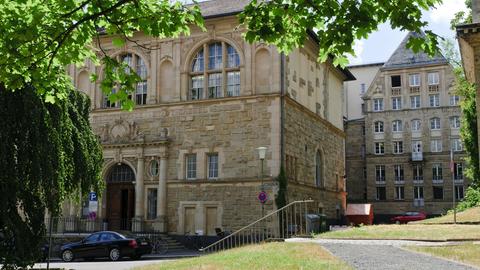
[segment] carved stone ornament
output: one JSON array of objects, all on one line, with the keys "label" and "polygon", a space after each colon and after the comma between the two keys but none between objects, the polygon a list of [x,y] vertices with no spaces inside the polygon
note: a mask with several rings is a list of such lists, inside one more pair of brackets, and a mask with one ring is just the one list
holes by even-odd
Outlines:
[{"label": "carved stone ornament", "polygon": [[137,123],[133,121],[131,122],[121,119],[117,119],[110,127],[107,123],[102,127],[101,138],[103,143],[127,143],[143,141],[145,136],[139,132],[139,128]]}]

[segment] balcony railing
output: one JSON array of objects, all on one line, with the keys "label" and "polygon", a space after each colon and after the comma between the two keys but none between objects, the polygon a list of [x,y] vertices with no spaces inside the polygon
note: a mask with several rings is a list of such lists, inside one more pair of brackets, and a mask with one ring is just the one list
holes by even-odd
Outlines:
[{"label": "balcony railing", "polygon": [[458,176],[454,178],[454,183],[459,184],[459,183],[463,183],[464,181],[463,177],[458,177]]},{"label": "balcony railing", "polygon": [[414,199],[413,203],[414,207],[423,207],[424,205],[424,199]]},{"label": "balcony railing", "polygon": [[420,93],[420,86],[410,86],[410,94]]},{"label": "balcony railing", "polygon": [[377,175],[376,180],[376,184],[385,184],[386,181],[384,176],[378,177]]},{"label": "balcony railing", "polygon": [[401,87],[392,87],[391,90],[391,95],[394,96],[400,96],[401,94]]},{"label": "balcony railing", "polygon": [[405,182],[404,177],[402,176],[395,176],[394,183],[397,184],[404,184]]},{"label": "balcony railing", "polygon": [[438,84],[436,85],[429,85],[428,88],[429,92],[438,92],[439,90],[439,86]]},{"label": "balcony railing", "polygon": [[423,152],[412,152],[412,161],[422,161],[423,159]]},{"label": "balcony railing", "polygon": [[442,177],[433,177],[432,182],[434,184],[443,184],[443,182],[444,182]]},{"label": "balcony railing", "polygon": [[413,183],[416,184],[422,184],[424,180],[423,177],[424,176],[414,176],[413,179]]}]

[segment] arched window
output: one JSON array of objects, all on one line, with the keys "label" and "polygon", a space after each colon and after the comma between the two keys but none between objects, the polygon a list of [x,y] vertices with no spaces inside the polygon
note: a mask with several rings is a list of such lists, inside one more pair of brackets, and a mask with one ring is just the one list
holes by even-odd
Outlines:
[{"label": "arched window", "polygon": [[321,154],[320,151],[317,150],[316,154],[315,163],[315,185],[318,187],[323,187],[323,181],[322,176],[323,172],[322,167],[323,167]]},{"label": "arched window", "polygon": [[190,86],[189,99],[194,100],[209,98],[215,98],[235,96],[240,96],[240,60],[238,52],[230,45],[224,42],[214,42],[216,43],[205,44],[197,53],[192,61],[190,73]]},{"label": "arched window", "polygon": [[122,163],[123,164],[116,165],[110,169],[110,171],[107,177],[107,183],[131,182],[135,181],[135,175],[132,169],[127,165]]},{"label": "arched window", "polygon": [[[125,68],[125,72],[128,73],[133,69],[142,80],[135,85],[135,91],[134,95],[129,95],[129,99],[134,99],[133,101],[138,105],[144,105],[146,104],[148,88],[147,85],[147,68],[144,60],[139,56],[135,54],[129,53],[119,55],[116,60],[126,63],[130,68]],[[104,96],[103,103],[103,108],[111,108],[120,107],[119,102],[113,103],[109,101],[107,96]],[[112,94],[116,92],[115,87],[112,91]]]}]

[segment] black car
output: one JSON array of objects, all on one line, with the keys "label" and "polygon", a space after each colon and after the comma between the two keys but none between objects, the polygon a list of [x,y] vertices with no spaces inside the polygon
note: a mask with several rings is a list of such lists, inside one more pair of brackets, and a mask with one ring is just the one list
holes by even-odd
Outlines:
[{"label": "black car", "polygon": [[121,233],[110,231],[100,231],[92,234],[79,242],[64,244],[60,249],[62,261],[69,262],[78,258],[91,259],[95,258],[108,257],[111,261],[116,261],[123,257],[129,257],[133,259],[138,259],[143,255],[151,253],[152,249],[152,245],[148,239],[134,236],[134,235],[127,233]]}]

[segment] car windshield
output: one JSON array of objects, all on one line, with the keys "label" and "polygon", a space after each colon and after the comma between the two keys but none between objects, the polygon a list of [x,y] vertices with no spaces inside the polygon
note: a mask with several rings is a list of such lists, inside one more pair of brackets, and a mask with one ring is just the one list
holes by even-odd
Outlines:
[{"label": "car windshield", "polygon": [[85,238],[84,242],[94,242],[98,240],[99,236],[99,234],[93,234],[91,235],[86,238]]}]

